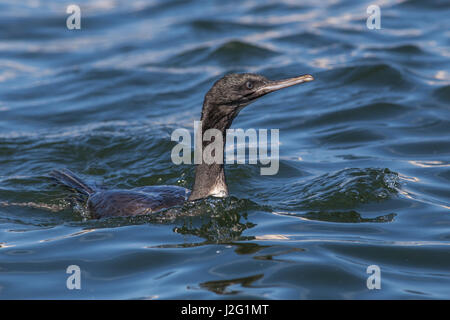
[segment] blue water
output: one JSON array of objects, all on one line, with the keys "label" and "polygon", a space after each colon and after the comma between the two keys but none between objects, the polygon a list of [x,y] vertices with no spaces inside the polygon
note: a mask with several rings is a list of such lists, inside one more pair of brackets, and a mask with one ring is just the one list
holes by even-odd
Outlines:
[{"label": "blue water", "polygon": [[[381,30],[366,27],[368,1],[124,1],[104,0],[76,1],[81,9],[81,30],[66,29],[66,7],[74,1],[0,1],[0,299],[221,299],[225,298],[308,299],[450,299],[450,1],[381,1]],[[176,128],[193,129],[193,121],[199,119],[204,94],[218,78],[229,72],[256,72],[274,80],[309,73],[317,80],[266,96],[242,111],[232,128],[280,129],[280,170],[275,176],[261,176],[258,165],[227,165],[226,171],[231,197],[223,200],[210,199],[151,216],[94,220],[87,218],[83,203],[74,203],[72,194],[49,179],[48,174],[54,168],[69,168],[91,183],[117,189],[168,183],[190,188],[193,182],[194,166],[173,164],[169,155],[175,143],[169,137]],[[81,290],[68,290],[66,267],[77,264],[81,271]],[[380,267],[382,288],[369,290],[366,284],[370,264]]]}]

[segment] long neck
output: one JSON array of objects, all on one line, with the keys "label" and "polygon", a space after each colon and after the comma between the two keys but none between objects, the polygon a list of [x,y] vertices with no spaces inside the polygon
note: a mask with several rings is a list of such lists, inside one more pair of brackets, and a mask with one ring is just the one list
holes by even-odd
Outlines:
[{"label": "long neck", "polygon": [[202,121],[202,151],[210,144],[214,141],[203,141],[204,132],[210,129],[216,129],[221,132],[223,144],[222,157],[222,161],[219,163],[206,164],[202,159],[202,163],[196,166],[195,179],[189,201],[205,198],[209,196],[224,197],[228,196],[228,190],[226,182],[224,167],[224,152],[226,140],[226,131],[231,125],[232,121],[237,114],[235,111],[236,108],[232,106],[214,106],[209,104],[206,99],[203,106],[201,121]]}]

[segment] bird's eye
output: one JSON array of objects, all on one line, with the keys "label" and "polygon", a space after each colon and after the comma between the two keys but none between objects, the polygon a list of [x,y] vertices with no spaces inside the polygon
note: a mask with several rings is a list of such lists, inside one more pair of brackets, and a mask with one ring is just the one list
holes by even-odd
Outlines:
[{"label": "bird's eye", "polygon": [[246,83],[246,87],[249,89],[252,89],[253,87],[253,83],[251,81],[247,81]]}]

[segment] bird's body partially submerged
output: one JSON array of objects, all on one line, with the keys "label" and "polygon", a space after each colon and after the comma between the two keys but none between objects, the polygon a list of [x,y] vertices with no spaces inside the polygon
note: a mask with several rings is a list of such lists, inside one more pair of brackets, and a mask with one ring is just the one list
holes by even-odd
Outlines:
[{"label": "bird's body partially submerged", "polygon": [[109,190],[96,192],[90,196],[87,203],[89,211],[94,218],[98,218],[108,216],[133,216],[153,213],[163,209],[181,205],[187,201],[190,191],[182,187],[161,185],[162,186],[152,186],[136,188],[128,190]]},{"label": "bird's body partially submerged", "polygon": [[87,198],[87,207],[92,218],[110,217],[117,216],[132,216],[148,214],[159,211],[166,208],[182,205],[189,198],[190,190],[182,187],[162,185],[139,187],[127,190],[116,189],[106,190],[101,190],[87,184],[69,170],[65,169],[52,171],[50,175],[62,184]]},{"label": "bird's body partially submerged", "polygon": [[[223,161],[219,163],[202,163],[196,166],[195,180],[192,191],[178,186],[153,186],[141,187],[128,190],[99,190],[88,185],[69,170],[55,170],[50,175],[61,183],[88,197],[87,205],[92,217],[97,218],[112,216],[130,216],[148,214],[167,208],[183,204],[186,200],[193,201],[211,196],[222,197],[228,196],[228,189],[226,183]],[[201,119],[203,124],[202,129],[202,134],[209,129],[218,129],[222,134],[223,142],[226,138],[226,131],[231,125],[233,120],[243,108],[258,98],[277,90],[305,82],[313,81],[313,77],[308,75],[277,81],[271,81],[260,75],[246,73],[244,74],[229,74],[217,81],[207,93],[204,100]],[[213,141],[203,141],[203,148],[207,147]]]}]

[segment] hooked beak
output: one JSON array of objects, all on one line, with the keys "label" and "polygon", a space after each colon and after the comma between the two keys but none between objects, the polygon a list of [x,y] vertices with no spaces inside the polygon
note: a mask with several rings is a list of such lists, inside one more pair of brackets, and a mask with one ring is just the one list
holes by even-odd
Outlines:
[{"label": "hooked beak", "polygon": [[309,82],[314,80],[313,76],[308,74],[302,76],[281,80],[271,81],[268,83],[262,86],[255,91],[255,95],[257,96],[261,96],[266,94],[272,92],[285,88],[306,82]]}]

